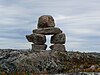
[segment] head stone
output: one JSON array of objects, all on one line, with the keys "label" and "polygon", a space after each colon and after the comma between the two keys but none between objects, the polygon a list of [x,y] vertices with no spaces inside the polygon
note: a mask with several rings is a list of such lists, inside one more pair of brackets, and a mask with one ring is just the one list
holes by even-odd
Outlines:
[{"label": "head stone", "polygon": [[55,25],[53,17],[49,15],[42,15],[44,16],[40,16],[38,22],[38,28],[46,28],[51,27],[55,27]]}]

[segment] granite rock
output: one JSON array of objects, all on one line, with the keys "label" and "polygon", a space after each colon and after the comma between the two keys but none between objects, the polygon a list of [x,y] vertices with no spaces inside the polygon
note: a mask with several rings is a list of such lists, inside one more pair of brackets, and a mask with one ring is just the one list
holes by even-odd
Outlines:
[{"label": "granite rock", "polygon": [[66,40],[66,37],[64,33],[58,33],[60,34],[56,34],[51,37],[51,43],[56,44],[64,44]]},{"label": "granite rock", "polygon": [[60,33],[61,33],[63,32],[59,29],[61,28],[53,27],[48,27],[50,28],[45,28],[41,29],[43,28],[35,29],[34,28],[33,33],[41,34],[48,35]]},{"label": "granite rock", "polygon": [[48,15],[44,15],[40,17],[38,21],[38,28],[42,28],[53,27],[55,26],[54,20],[52,16]]}]

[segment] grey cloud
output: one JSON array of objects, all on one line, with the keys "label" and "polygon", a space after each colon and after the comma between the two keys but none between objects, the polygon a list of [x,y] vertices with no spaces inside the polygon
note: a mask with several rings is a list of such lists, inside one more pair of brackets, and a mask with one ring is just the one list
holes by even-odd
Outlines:
[{"label": "grey cloud", "polygon": [[[14,48],[30,48],[29,44],[23,35],[24,36],[27,34],[31,34],[34,28],[35,30],[38,17],[42,15],[47,14],[54,16],[55,20],[57,25],[56,26],[61,28],[66,34],[68,39],[67,40],[66,46],[68,50],[72,50],[72,49],[85,51],[85,50],[89,51],[90,49],[92,50],[99,51],[100,48],[98,44],[99,44],[100,32],[100,20],[99,22],[100,16],[100,1],[98,0],[61,0],[49,0],[51,1],[45,0],[41,1],[41,0],[4,0],[0,0],[0,37],[3,38],[4,38],[4,40],[0,39],[1,43],[0,41],[0,48],[9,48],[7,47]],[[9,41],[11,42],[8,46]],[[47,42],[49,45],[48,41]],[[97,42],[94,42],[95,41]],[[94,44],[91,44],[92,43]]]}]

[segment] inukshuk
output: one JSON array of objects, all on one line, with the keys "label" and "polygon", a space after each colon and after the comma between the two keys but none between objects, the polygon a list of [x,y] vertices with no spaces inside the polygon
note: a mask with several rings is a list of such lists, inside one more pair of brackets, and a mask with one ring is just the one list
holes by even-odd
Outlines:
[{"label": "inukshuk", "polygon": [[54,20],[52,16],[48,15],[44,15],[40,17],[38,21],[37,29],[35,29],[33,30],[33,34],[29,35],[26,35],[26,37],[28,41],[34,43],[32,45],[32,49],[33,51],[37,51],[46,50],[47,46],[45,43],[46,43],[46,36],[44,35],[52,35],[51,38],[50,42],[52,43],[50,44],[54,44],[50,46],[51,51],[52,50],[63,51],[67,50],[65,49],[65,45],[62,44],[65,44],[66,38],[65,34],[64,34],[60,28],[56,27],[55,26]]}]

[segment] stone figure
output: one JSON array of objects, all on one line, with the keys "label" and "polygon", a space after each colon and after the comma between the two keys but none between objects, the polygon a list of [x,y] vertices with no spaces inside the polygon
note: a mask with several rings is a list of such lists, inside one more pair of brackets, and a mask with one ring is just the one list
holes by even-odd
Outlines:
[{"label": "stone figure", "polygon": [[28,41],[34,43],[32,45],[32,49],[33,51],[37,51],[46,50],[47,46],[45,43],[46,41],[46,35],[52,35],[51,38],[50,42],[52,43],[50,44],[54,44],[50,46],[51,51],[52,50],[63,51],[67,50],[65,49],[65,45],[62,44],[65,44],[66,38],[65,34],[64,34],[60,28],[56,27],[55,26],[54,20],[52,16],[48,15],[44,15],[40,17],[39,18],[37,28],[38,29],[34,29],[32,34],[30,35],[26,35],[26,37]]}]

